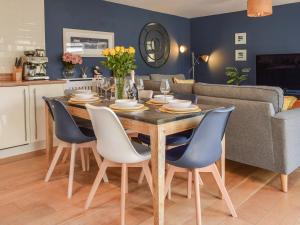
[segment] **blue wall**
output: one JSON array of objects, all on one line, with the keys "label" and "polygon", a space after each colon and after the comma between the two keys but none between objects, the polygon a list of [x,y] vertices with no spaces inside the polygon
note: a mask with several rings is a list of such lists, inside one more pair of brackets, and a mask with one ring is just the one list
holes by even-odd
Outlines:
[{"label": "blue wall", "polygon": [[[269,17],[255,18],[247,18],[246,11],[191,19],[191,37],[192,49],[196,55],[203,54],[211,54],[211,58],[209,64],[201,63],[196,69],[198,81],[213,83],[226,83],[226,77],[224,74],[224,69],[226,66],[251,67],[252,71],[249,76],[248,84],[255,84],[256,80],[255,76],[256,64],[256,55],[263,54],[292,53],[300,53],[300,30],[298,25],[300,21],[300,3],[274,7],[273,15]],[[248,62],[234,62],[234,55],[235,49],[248,49]],[[247,45],[234,45],[234,35],[241,32],[247,32]]]},{"label": "blue wall", "polygon": [[[164,74],[187,73],[190,66],[190,58],[188,53],[183,54],[179,54],[177,45],[183,44],[190,48],[190,20],[183,18],[169,15],[116,4],[98,0],[45,0],[45,18],[46,40],[46,48],[49,59],[48,72],[52,79],[57,79],[62,78],[62,64],[60,59],[63,52],[63,28],[83,29],[110,32],[115,32],[115,45],[133,46],[138,50],[138,40],[141,29],[147,22],[158,22],[165,26],[171,38],[171,53],[168,62],[162,67],[157,69],[151,68],[144,63],[140,56],[139,51],[137,51],[137,74],[164,73]],[[99,58],[84,58],[84,65],[91,67],[95,65],[100,65]]]}]

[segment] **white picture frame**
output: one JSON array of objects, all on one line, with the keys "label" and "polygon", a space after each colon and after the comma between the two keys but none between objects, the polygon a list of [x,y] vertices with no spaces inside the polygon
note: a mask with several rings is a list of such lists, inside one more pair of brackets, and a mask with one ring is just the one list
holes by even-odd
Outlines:
[{"label": "white picture frame", "polygon": [[235,61],[247,61],[247,50],[245,49],[238,49],[240,50],[235,50]]},{"label": "white picture frame", "polygon": [[64,53],[71,53],[79,55],[83,57],[103,57],[102,52],[105,48],[114,48],[114,33],[110,32],[105,32],[86,30],[71,29],[67,28],[63,28],[63,43]]},{"label": "white picture frame", "polygon": [[247,33],[235,33],[235,44],[238,45],[242,45],[247,44]]}]

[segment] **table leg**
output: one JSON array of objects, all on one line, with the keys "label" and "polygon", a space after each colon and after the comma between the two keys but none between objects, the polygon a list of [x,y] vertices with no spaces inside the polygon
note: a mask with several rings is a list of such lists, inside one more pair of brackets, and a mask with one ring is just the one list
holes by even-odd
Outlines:
[{"label": "table leg", "polygon": [[[220,160],[217,163],[217,165],[219,169],[220,175],[222,179],[223,184],[225,185],[225,135],[224,138],[222,140],[222,152]],[[222,193],[220,191],[220,197],[223,199]]]},{"label": "table leg", "polygon": [[46,152],[48,164],[50,164],[53,156],[53,120],[48,108],[47,104],[45,102],[45,120],[46,138]]},{"label": "table leg", "polygon": [[163,130],[159,126],[155,126],[150,130],[151,142],[151,152],[152,156],[151,160],[152,166],[153,188],[153,201],[154,221],[154,225],[164,225],[164,203],[165,197],[164,193],[165,179],[165,144],[166,138]]}]

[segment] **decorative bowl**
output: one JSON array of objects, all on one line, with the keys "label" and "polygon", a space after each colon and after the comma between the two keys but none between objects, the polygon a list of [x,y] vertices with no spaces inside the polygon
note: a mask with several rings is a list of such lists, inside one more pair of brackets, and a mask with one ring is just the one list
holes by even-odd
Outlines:
[{"label": "decorative bowl", "polygon": [[191,106],[192,102],[188,100],[184,100],[174,99],[176,100],[172,100],[168,102],[168,105],[172,108],[187,108]]},{"label": "decorative bowl", "polygon": [[74,94],[75,98],[80,99],[90,99],[95,95],[92,93],[76,93]]},{"label": "decorative bowl", "polygon": [[155,95],[154,98],[155,101],[160,102],[167,103],[175,98],[173,97],[175,96],[169,95]]},{"label": "decorative bowl", "polygon": [[135,107],[137,104],[138,103],[137,100],[129,99],[117,99],[119,100],[115,100],[115,103],[118,107],[125,108]]}]

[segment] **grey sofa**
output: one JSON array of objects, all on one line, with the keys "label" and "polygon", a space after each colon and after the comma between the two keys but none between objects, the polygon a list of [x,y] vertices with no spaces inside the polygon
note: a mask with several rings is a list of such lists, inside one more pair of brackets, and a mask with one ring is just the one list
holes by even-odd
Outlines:
[{"label": "grey sofa", "polygon": [[[171,84],[172,92],[187,93],[193,93],[199,95],[199,104],[206,104],[224,106],[233,104],[236,108],[231,117],[226,132],[226,158],[235,161],[269,170],[281,174],[282,188],[285,193],[288,188],[287,183],[288,179],[288,175],[300,166],[300,109],[295,109],[289,111],[281,112],[284,98],[282,89],[276,87],[254,86],[241,86],[219,85],[200,83],[193,84]],[[145,82],[145,88],[157,91],[160,88],[158,82],[152,81]]]}]

